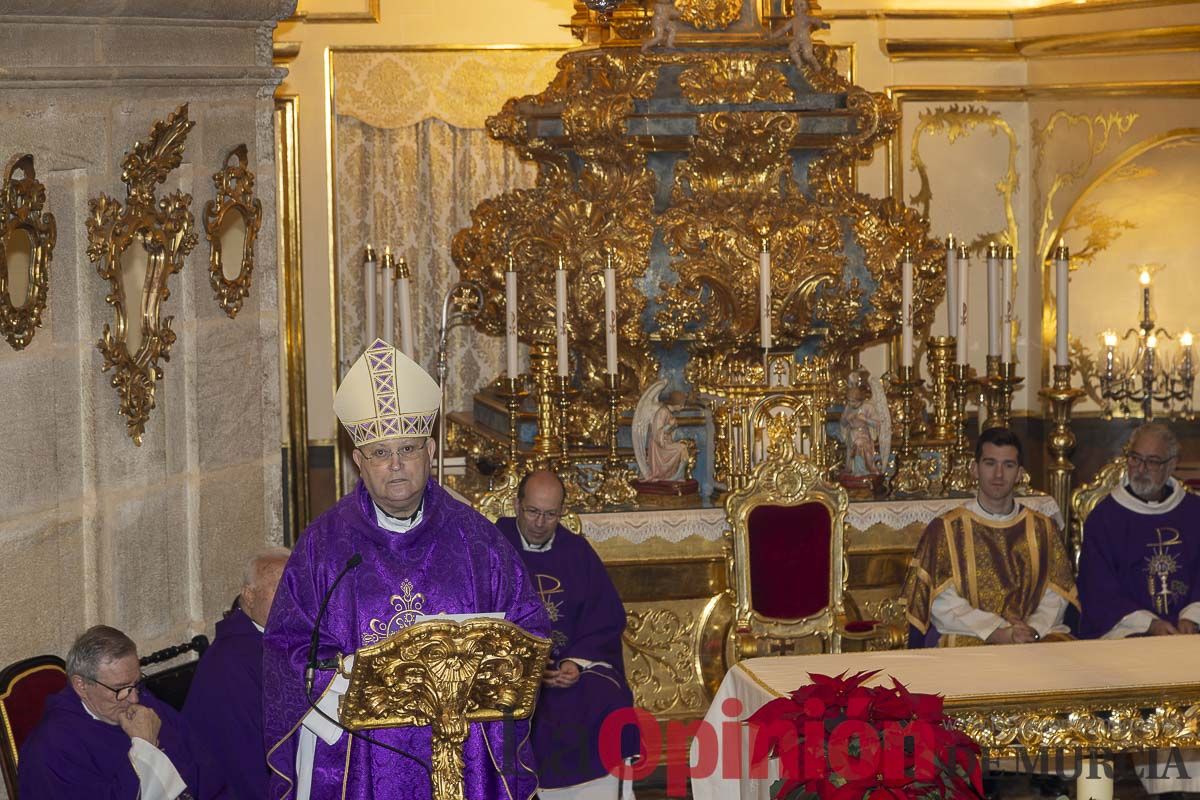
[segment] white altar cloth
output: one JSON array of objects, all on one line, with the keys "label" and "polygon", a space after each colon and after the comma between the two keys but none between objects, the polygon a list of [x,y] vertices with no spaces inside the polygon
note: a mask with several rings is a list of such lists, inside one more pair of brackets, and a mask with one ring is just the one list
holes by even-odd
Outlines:
[{"label": "white altar cloth", "polygon": [[[848,671],[882,670],[871,683],[889,683],[892,676],[914,692],[944,695],[946,712],[1019,706],[1036,707],[1039,701],[1061,703],[1064,695],[1085,706],[1090,698],[1130,695],[1153,695],[1158,691],[1194,688],[1196,701],[1200,701],[1200,636],[1170,636],[1114,640],[1105,640],[800,656],[786,656],[749,659],[734,666],[726,675],[704,718],[716,731],[730,721],[721,708],[730,697],[740,702],[742,720],[771,700],[811,682],[808,673],[835,675]],[[692,778],[693,800],[741,799],[769,800],[772,778],[754,780],[721,774],[725,756],[718,751],[713,775]],[[747,738],[743,727],[741,764],[746,764]],[[697,744],[692,742],[691,763],[698,764]],[[724,735],[717,737],[718,750],[727,743]]]}]

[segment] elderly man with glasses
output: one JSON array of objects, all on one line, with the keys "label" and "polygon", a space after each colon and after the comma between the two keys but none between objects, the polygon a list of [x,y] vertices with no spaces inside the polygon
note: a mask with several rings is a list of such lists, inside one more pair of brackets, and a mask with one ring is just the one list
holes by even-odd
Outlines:
[{"label": "elderly man with glasses", "polygon": [[94,797],[109,800],[166,800],[223,797],[223,780],[201,768],[194,739],[178,713],[143,689],[136,646],[123,632],[107,626],[92,626],[76,640],[65,659],[69,685],[48,699],[42,719],[21,748],[19,759],[19,796],[39,800],[77,800]]},{"label": "elderly man with glasses", "polygon": [[[361,479],[355,488],[305,530],[286,565],[266,625],[263,644],[264,720],[269,776],[268,798],[376,800],[432,796],[430,727],[383,728],[352,738],[339,724],[339,699],[348,686],[344,674],[334,674],[339,657],[349,663],[358,649],[385,640],[425,615],[494,613],[538,636],[549,636],[549,621],[531,586],[524,564],[492,523],[430,479],[440,395],[438,384],[417,364],[378,338],[348,372],[335,396],[334,409],[355,446],[352,457]],[[472,723],[464,747],[464,790],[471,799],[529,798],[537,788],[526,723]],[[318,626],[318,612],[327,609]]]},{"label": "elderly man with glasses", "polygon": [[636,727],[625,727],[620,739],[603,748],[599,733],[605,719],[614,712],[632,706],[632,695],[625,678],[621,643],[626,624],[624,607],[601,561],[586,539],[559,525],[565,495],[562,481],[552,472],[541,470],[529,473],[520,481],[514,507],[515,517],[500,518],[496,525],[519,553],[529,570],[536,590],[551,619],[553,647],[533,721],[532,742],[538,764],[540,800],[610,800],[618,796],[619,780],[607,770],[622,758],[638,754]]},{"label": "elderly man with glasses", "polygon": [[[1159,423],[1145,423],[1134,432],[1127,447],[1125,480],[1097,505],[1085,521],[1078,581],[1082,612],[1079,635],[1084,638],[1122,638],[1130,636],[1196,634],[1200,628],[1200,497],[1189,493],[1171,474],[1178,460],[1179,442],[1169,428]],[[1200,754],[1190,752],[1187,765],[1190,779],[1144,780],[1148,792],[1187,791],[1200,793]]]}]

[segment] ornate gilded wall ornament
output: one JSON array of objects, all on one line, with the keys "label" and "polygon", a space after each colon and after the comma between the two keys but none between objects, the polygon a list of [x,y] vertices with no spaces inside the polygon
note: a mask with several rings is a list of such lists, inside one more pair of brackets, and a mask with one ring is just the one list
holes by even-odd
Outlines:
[{"label": "ornate gilded wall ornament", "polygon": [[121,398],[119,412],[126,417],[129,435],[139,447],[150,412],[155,406],[155,383],[163,377],[160,361],[166,361],[177,334],[171,329],[172,316],[162,316],[161,305],[169,298],[168,277],[182,268],[183,259],[197,244],[190,207],[192,195],[177,191],[157,199],[154,191],[181,162],[187,133],[193,126],[185,103],[164,121],[156,121],[146,143],[137,142],[122,161],[122,180],[127,186],[126,203],[103,194],[89,201],[87,256],[96,263],[100,277],[110,283],[106,300],[113,308],[113,322],[106,323],[98,347],[104,359],[102,371],[115,370],[111,382]]},{"label": "ornate gilded wall ornament", "polygon": [[56,225],[54,216],[45,210],[46,193],[44,185],[36,179],[33,155],[23,154],[12,158],[4,171],[4,183],[0,191],[0,332],[14,349],[21,350],[30,343],[47,304],[49,276],[48,270],[56,240]]},{"label": "ornate gilded wall ornament", "polygon": [[[212,176],[217,193],[215,199],[206,203],[204,211],[204,229],[210,245],[210,281],[219,305],[230,318],[234,318],[240,309],[244,298],[248,295],[254,266],[254,246],[262,218],[262,204],[254,193],[255,175],[248,167],[247,146],[241,143],[227,154],[223,168]],[[237,273],[231,276],[227,264],[238,263]]]},{"label": "ornate gilded wall ornament", "polygon": [[742,0],[675,0],[675,5],[679,12],[682,21],[700,30],[716,31],[726,28],[740,17],[742,6]]}]

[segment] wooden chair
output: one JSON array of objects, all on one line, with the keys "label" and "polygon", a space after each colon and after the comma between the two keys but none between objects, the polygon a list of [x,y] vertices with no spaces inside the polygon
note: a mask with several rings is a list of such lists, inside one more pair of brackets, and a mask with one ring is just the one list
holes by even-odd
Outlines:
[{"label": "wooden chair", "polygon": [[186,643],[161,649],[141,658],[139,662],[142,667],[150,666],[167,662],[193,651],[197,654],[197,658],[148,674],[146,680],[146,685],[153,695],[178,710],[182,709],[199,660],[209,645],[208,637],[198,634]]},{"label": "wooden chair", "polygon": [[17,770],[19,749],[41,718],[47,698],[64,688],[67,684],[64,660],[54,655],[42,655],[19,661],[0,671],[0,771],[10,800],[17,800]]},{"label": "wooden chair", "polygon": [[729,582],[735,616],[727,643],[728,663],[752,657],[775,654],[841,652],[845,649],[861,649],[871,640],[884,647],[901,647],[905,632],[872,620],[857,619],[856,609],[847,610],[846,594],[847,570],[844,552],[844,523],[849,500],[843,487],[827,482],[816,465],[796,453],[793,415],[778,415],[769,421],[767,458],[754,470],[747,486],[729,495],[725,503],[728,527],[724,548]]},{"label": "wooden chair", "polygon": [[[514,470],[509,470],[497,486],[483,495],[475,505],[476,509],[493,523],[501,517],[513,516],[519,479]],[[568,530],[577,534],[582,534],[582,524],[577,512],[565,510],[558,522]]]}]

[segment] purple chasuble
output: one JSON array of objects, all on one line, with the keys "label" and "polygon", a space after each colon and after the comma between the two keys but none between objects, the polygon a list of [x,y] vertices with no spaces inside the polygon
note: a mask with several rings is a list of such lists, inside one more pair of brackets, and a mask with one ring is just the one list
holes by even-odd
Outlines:
[{"label": "purple chasuble", "polygon": [[242,610],[238,608],[217,623],[215,641],[199,661],[183,710],[183,716],[194,733],[223,772],[232,800],[259,800],[266,796],[267,776],[262,717],[262,634]]},{"label": "purple chasuble", "polygon": [[[555,666],[568,657],[607,663],[612,667],[596,665],[582,671],[577,683],[568,688],[543,687],[534,715],[532,738],[542,788],[559,788],[589,781],[609,773],[600,756],[600,730],[605,718],[616,710],[632,707],[632,694],[625,679],[621,639],[627,623],[623,604],[602,562],[585,538],[558,526],[550,548],[543,551],[524,550],[515,518],[500,518],[496,524],[527,565],[533,585],[551,620],[553,648],[551,656]],[[625,756],[638,755],[637,727],[628,725],[622,732],[622,741],[610,743],[605,750]]]},{"label": "purple chasuble", "polygon": [[[538,636],[549,636],[549,624],[520,559],[494,526],[476,511],[458,501],[431,480],[425,488],[421,522],[402,534],[378,526],[374,506],[361,480],[354,490],[309,526],[295,548],[282,575],[264,636],[264,715],[271,800],[294,797],[296,751],[300,724],[310,707],[304,693],[304,671],[317,608],[339,572],[356,553],[363,561],[349,572],[333,594],[321,626],[318,659],[329,659],[379,642],[412,623],[418,614],[503,612],[507,620]],[[343,733],[334,746],[317,741],[312,779],[312,799],[397,800],[430,797],[431,736],[428,726],[366,731],[365,736],[406,753],[408,757]],[[528,737],[528,721],[471,725],[464,747],[464,793],[473,800],[528,800],[536,789],[536,774]],[[331,672],[317,671],[312,700],[320,698],[331,678]]]},{"label": "purple chasuble", "polygon": [[[129,758],[131,739],[120,727],[93,718],[69,685],[47,700],[43,717],[23,745],[19,755],[19,794],[23,800],[137,800],[140,793],[139,781]],[[157,745],[168,757],[196,800],[227,797],[220,776],[201,770],[196,742],[179,713],[141,688],[138,703],[155,711],[162,722]]]},{"label": "purple chasuble", "polygon": [[[1177,504],[1163,503],[1171,508],[1160,513],[1140,513],[1119,502],[1114,495],[1132,497],[1124,487],[1120,487],[1100,502],[1086,518],[1077,584],[1082,608],[1080,632],[1082,638],[1101,638],[1127,615],[1143,609],[1173,624],[1178,624],[1179,613],[1190,604],[1200,601],[1200,497],[1186,493]],[[1174,492],[1184,492],[1183,486],[1174,481]],[[1154,505],[1140,504],[1147,510]]]}]

